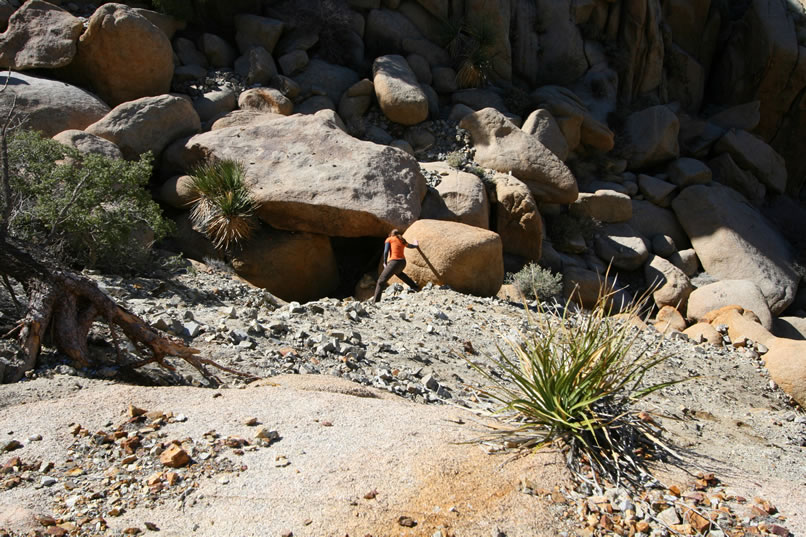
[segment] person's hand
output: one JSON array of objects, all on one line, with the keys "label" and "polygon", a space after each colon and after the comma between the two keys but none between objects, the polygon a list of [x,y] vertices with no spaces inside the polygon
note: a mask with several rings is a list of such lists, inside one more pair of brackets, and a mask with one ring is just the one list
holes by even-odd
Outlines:
[{"label": "person's hand", "polygon": [[411,245],[416,248],[417,246],[418,248],[419,244],[417,240],[413,240],[415,241],[410,242]]}]

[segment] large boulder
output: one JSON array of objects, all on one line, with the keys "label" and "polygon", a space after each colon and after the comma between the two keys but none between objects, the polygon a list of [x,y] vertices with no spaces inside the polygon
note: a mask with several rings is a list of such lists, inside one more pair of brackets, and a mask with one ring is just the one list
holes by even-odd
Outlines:
[{"label": "large boulder", "polygon": [[568,158],[569,152],[569,145],[558,124],[551,112],[545,109],[537,109],[530,114],[524,122],[521,128],[525,132],[534,136],[546,147],[554,153],[560,160],[564,161]]},{"label": "large boulder", "polygon": [[312,59],[302,72],[294,76],[293,80],[299,85],[303,93],[310,93],[314,91],[325,94],[335,103],[339,103],[343,93],[360,80],[358,74],[349,68],[328,63],[319,59]]},{"label": "large boulder", "polygon": [[75,129],[68,129],[54,136],[53,139],[63,144],[76,149],[82,153],[91,154],[97,154],[114,159],[122,159],[123,155],[119,147],[115,144],[105,139],[93,134],[83,131]]},{"label": "large boulder", "polygon": [[262,47],[271,54],[283,31],[284,25],[282,21],[277,20],[250,14],[243,14],[235,16],[236,42],[241,53],[246,55],[250,49],[257,47]]},{"label": "large boulder", "polygon": [[246,52],[234,62],[234,71],[243,78],[247,86],[259,85],[261,86],[270,84],[278,74],[276,65],[274,60],[270,53],[262,47],[254,47]]},{"label": "large boulder", "polygon": [[717,310],[709,320],[713,326],[724,325],[728,326],[728,333],[732,341],[740,341],[746,338],[766,346],[769,350],[763,357],[764,363],[770,374],[770,378],[786,393],[794,399],[799,405],[806,405],[806,341],[786,339],[776,337],[757,322],[753,320],[753,316],[745,316],[741,307],[734,306]]},{"label": "large boulder", "polygon": [[692,186],[683,190],[672,203],[673,208],[690,239],[704,269],[715,277],[723,279],[741,279],[753,281],[761,290],[772,313],[776,315],[783,311],[794,299],[798,284],[798,277],[791,268],[792,258],[789,245],[758,211],[739,194],[729,188],[717,184]]},{"label": "large boulder", "polygon": [[405,125],[413,125],[424,121],[428,116],[428,99],[418,83],[415,74],[410,68],[404,57],[397,55],[388,55],[377,58],[373,64],[373,79],[374,89],[379,105],[385,116],[393,122]]},{"label": "large boulder", "polygon": [[305,302],[332,295],[339,283],[338,265],[329,237],[319,234],[261,230],[239,249],[233,252],[231,261],[233,269],[239,276],[255,286],[266,289],[283,300]]},{"label": "large boulder", "polygon": [[800,341],[784,339],[777,339],[775,343],[764,356],[764,362],[772,380],[776,382],[780,388],[802,406],[806,406],[806,341]]},{"label": "large boulder", "polygon": [[592,193],[586,192],[580,193],[578,199],[569,207],[569,211],[572,215],[593,218],[602,222],[608,223],[627,222],[632,216],[632,206],[630,197],[628,195],[616,192],[612,190],[602,189]]},{"label": "large boulder", "polygon": [[258,204],[258,216],[274,228],[348,237],[386,236],[392,228],[406,228],[419,218],[421,203],[426,191],[426,184],[415,159],[402,151],[355,139],[339,128],[336,123],[317,114],[285,117],[250,126],[222,128],[178,142],[166,152],[166,168],[186,171],[205,157],[236,160],[244,163],[247,181]]},{"label": "large boulder", "polygon": [[696,321],[703,320],[708,312],[730,305],[739,305],[745,310],[750,310],[758,317],[762,325],[768,330],[772,329],[772,317],[763,294],[756,284],[747,280],[723,280],[700,287],[692,292],[688,301],[687,316]]},{"label": "large boulder", "polygon": [[806,340],[806,318],[802,317],[788,317],[779,317],[773,321],[773,332],[776,337],[798,340]]},{"label": "large boulder", "polygon": [[594,240],[595,252],[604,263],[612,263],[613,267],[629,271],[639,269],[650,255],[646,239],[639,234],[626,223],[604,225]]},{"label": "large boulder", "polygon": [[[65,83],[20,73],[10,73],[6,92],[14,95],[14,111],[22,122],[22,127],[38,131],[47,137],[51,137],[65,130],[72,129],[82,130],[91,124],[105,116],[110,110],[108,106],[96,96],[82,89]],[[0,100],[0,113],[3,118],[7,116],[13,100],[7,96]],[[5,84],[5,73],[2,77]]]},{"label": "large boulder", "polygon": [[178,209],[188,209],[198,198],[198,191],[194,188],[192,176],[187,175],[183,175],[173,177],[164,182],[156,193],[156,198],[161,202]]},{"label": "large boulder", "polygon": [[237,106],[237,101],[238,97],[233,89],[228,87],[210,90],[197,98],[193,101],[193,106],[202,122],[210,121],[234,110]]},{"label": "large boulder", "polygon": [[632,216],[628,222],[630,226],[645,237],[650,238],[656,235],[665,235],[671,237],[678,249],[685,249],[690,246],[690,242],[684,230],[678,221],[676,215],[672,210],[660,207],[648,201],[642,200],[632,200]]},{"label": "large boulder", "polygon": [[[528,42],[517,48],[513,48],[513,57],[518,50],[519,56],[528,55],[536,56],[537,63],[535,71],[527,73],[532,83],[547,83],[568,84],[576,80],[586,72],[589,67],[584,48],[584,39],[573,15],[572,0],[556,0],[547,2],[537,2],[537,12],[531,20],[537,21],[532,30],[537,31],[538,46],[523,50]],[[534,54],[539,47],[540,53]]]},{"label": "large boulder", "polygon": [[408,228],[404,234],[404,238],[409,241],[417,240],[420,244],[419,249],[406,255],[407,265],[405,271],[420,287],[429,282],[449,285],[457,291],[480,296],[495,296],[503,283],[504,271],[501,237],[497,234],[487,230],[455,222],[436,220],[419,220]]},{"label": "large boulder", "polygon": [[[665,51],[664,42],[661,0],[630,0],[623,4],[618,25],[617,45],[622,56],[620,60],[624,67],[618,78],[624,81],[619,84],[620,96],[623,101],[631,102],[640,95],[647,94],[657,89],[663,80]],[[616,31],[608,29],[608,33]],[[608,23],[611,27],[616,26]]]},{"label": "large boulder", "polygon": [[782,193],[786,190],[787,176],[786,164],[783,158],[771,147],[761,139],[745,131],[730,130],[716,144],[714,150],[720,153],[729,153],[733,159],[741,168],[751,171],[766,187],[777,193]]},{"label": "large boulder", "polygon": [[217,35],[209,33],[204,33],[200,39],[200,47],[212,67],[220,68],[221,67],[231,67],[236,59],[236,51],[227,41]]},{"label": "large boulder", "polygon": [[156,157],[174,140],[200,132],[201,128],[199,116],[188,99],[171,95],[163,95],[155,97],[145,97],[119,105],[103,118],[86,128],[86,132],[91,133],[115,143],[121,150],[126,159],[135,159],[145,151],[151,151]]},{"label": "large boulder", "polygon": [[542,241],[543,229],[541,216],[536,203],[528,187],[522,182],[508,175],[498,173],[495,177],[495,198],[494,202],[495,230],[501,237],[505,253],[517,255],[529,260],[536,261],[540,260],[542,253]]},{"label": "large boulder", "polygon": [[657,307],[671,306],[681,312],[686,312],[688,299],[694,289],[689,279],[684,272],[663,257],[652,255],[644,268],[646,283],[653,291],[652,295]]},{"label": "large boulder", "polygon": [[765,198],[766,192],[766,188],[755,176],[752,172],[744,170],[738,166],[729,153],[722,153],[710,161],[709,165],[713,172],[715,181],[732,188],[743,195],[749,200],[755,203],[760,203]]},{"label": "large boulder", "polygon": [[672,162],[667,169],[667,173],[671,182],[678,187],[682,188],[696,184],[706,184],[710,182],[712,178],[712,172],[706,164],[696,159],[684,157]]},{"label": "large boulder", "polygon": [[254,111],[264,113],[268,113],[284,115],[290,115],[293,111],[293,103],[284,95],[280,91],[273,88],[253,88],[242,92],[238,98],[238,105],[241,110]]},{"label": "large boulder", "polygon": [[623,130],[627,146],[625,150],[628,154],[628,158],[630,169],[642,169],[668,160],[675,159],[679,156],[680,152],[678,137],[680,123],[676,115],[669,107],[660,105],[635,112],[627,117]]},{"label": "large boulder", "polygon": [[42,0],[32,0],[27,2],[10,17],[8,29],[0,37],[0,67],[18,70],[64,67],[72,61],[76,54],[78,38],[83,30],[82,21],[65,10]]},{"label": "large boulder", "polygon": [[550,203],[570,203],[576,200],[578,193],[578,187],[574,176],[564,163],[534,137],[524,132],[502,114],[493,108],[486,108],[462,118],[460,126],[470,132],[476,152],[476,160],[482,165],[504,173],[511,173],[527,185],[539,201]]},{"label": "large boulder", "polygon": [[71,68],[75,67],[81,77],[86,78],[101,98],[112,106],[142,97],[168,93],[174,72],[173,51],[170,41],[164,33],[147,19],[126,5],[111,3],[100,6],[89,20],[87,28],[80,38],[77,53]]},{"label": "large boulder", "polygon": [[443,162],[421,163],[422,168],[433,173],[439,173],[440,181],[434,190],[440,199],[428,202],[431,196],[427,196],[422,209],[421,218],[427,219],[450,220],[485,229],[489,228],[490,205],[484,185],[476,175],[453,168]]}]

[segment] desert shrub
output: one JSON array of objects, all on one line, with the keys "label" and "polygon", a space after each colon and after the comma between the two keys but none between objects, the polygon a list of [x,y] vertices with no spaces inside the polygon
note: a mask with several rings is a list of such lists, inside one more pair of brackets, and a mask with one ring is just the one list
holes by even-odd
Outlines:
[{"label": "desert shrub", "polygon": [[[550,314],[542,309],[529,318],[529,329],[516,340],[506,340],[507,346],[491,359],[498,371],[494,373],[477,367],[493,384],[484,392],[501,404],[500,412],[511,424],[497,427],[492,436],[511,446],[538,448],[559,440],[566,452],[568,463],[578,476],[595,473],[594,479],[605,478],[615,482],[623,480],[637,484],[644,474],[638,454],[649,455],[657,445],[646,425],[646,417],[631,406],[635,400],[679,381],[642,385],[645,374],[666,359],[657,355],[656,349],[641,344],[640,331],[627,322],[610,318],[609,297],[613,292],[602,290],[598,304],[588,313],[574,308],[569,300],[561,314]],[[627,311],[628,316],[641,312],[645,300],[637,300]]]},{"label": "desert shrub", "polygon": [[95,154],[85,154],[33,132],[21,130],[11,134],[8,144],[9,171],[13,194],[13,212],[9,222],[9,232],[18,239],[35,245],[54,260],[78,266],[116,271],[138,267],[148,259],[150,244],[170,232],[170,225],[163,217],[157,204],[152,201],[146,188],[151,175],[151,154],[145,154],[137,161],[118,160]]},{"label": "desert shrub", "polygon": [[217,248],[228,248],[233,244],[249,238],[256,225],[253,217],[256,209],[256,204],[246,186],[244,179],[244,168],[242,164],[233,160],[225,159],[202,163],[191,173],[192,187],[198,197],[191,211],[191,219],[196,226],[201,229]]},{"label": "desert shrub", "polygon": [[446,155],[445,162],[450,166],[454,168],[461,169],[464,163],[465,157],[462,151],[456,150],[451,152]]},{"label": "desert shrub", "polygon": [[454,62],[457,73],[456,80],[460,88],[474,88],[484,86],[489,80],[493,72],[493,60],[496,54],[495,49],[497,36],[495,26],[484,18],[472,23],[462,18],[453,17],[442,21],[442,39],[444,48],[448,51]]},{"label": "desert shrub", "polygon": [[558,297],[561,295],[563,287],[563,278],[561,273],[554,274],[548,269],[542,267],[534,263],[528,263],[519,271],[513,274],[508,275],[507,282],[513,284],[525,298],[535,298],[542,301]]}]

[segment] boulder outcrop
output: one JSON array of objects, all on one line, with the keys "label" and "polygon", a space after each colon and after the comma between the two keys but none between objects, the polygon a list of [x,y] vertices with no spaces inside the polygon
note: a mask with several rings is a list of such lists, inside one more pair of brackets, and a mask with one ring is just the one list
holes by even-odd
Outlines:
[{"label": "boulder outcrop", "polygon": [[421,203],[426,191],[425,181],[415,159],[402,151],[357,140],[344,132],[332,121],[317,116],[295,115],[245,127],[228,127],[201,134],[180,142],[166,153],[171,169],[188,170],[202,158],[233,159],[244,163],[249,186],[258,203],[258,216],[274,228],[343,237],[386,236],[392,228],[405,229],[419,218]]},{"label": "boulder outcrop", "polygon": [[189,99],[170,95],[162,95],[154,97],[145,97],[119,105],[103,118],[86,128],[86,132],[99,136],[116,144],[127,159],[135,159],[144,152],[151,151],[156,158],[174,140],[197,133],[201,130],[200,120]]},{"label": "boulder outcrop", "polygon": [[126,5],[111,3],[100,6],[89,20],[87,28],[79,39],[77,55],[71,67],[87,80],[102,99],[112,106],[146,96],[160,95],[169,92],[174,71],[173,51],[170,41],[164,33],[147,19]]},{"label": "boulder outcrop", "polygon": [[40,0],[29,0],[10,17],[8,29],[0,37],[0,66],[15,70],[46,68],[59,68],[68,65],[76,55],[78,38],[83,30],[82,21],[67,11],[50,3]]},{"label": "boulder outcrop", "polygon": [[421,218],[443,220],[450,220],[485,229],[489,229],[490,205],[485,188],[482,182],[476,175],[453,168],[442,161],[432,163],[422,163],[421,167],[427,171],[439,173],[441,177],[439,184],[434,188],[440,199],[437,200],[427,196],[423,204]]},{"label": "boulder outcrop", "polygon": [[428,99],[418,84],[415,74],[410,68],[404,57],[397,55],[389,55],[377,58],[373,64],[373,81],[374,89],[379,105],[385,116],[394,122],[404,125],[414,125],[423,121],[428,117]]},{"label": "boulder outcrop", "polygon": [[457,291],[482,296],[495,296],[503,283],[504,271],[501,237],[497,234],[487,230],[459,223],[436,220],[418,220],[403,234],[407,241],[419,240],[420,248],[413,253],[407,252],[407,265],[405,272],[420,286],[430,282],[449,285]]},{"label": "boulder outcrop", "polygon": [[761,214],[740,195],[731,189],[720,185],[694,185],[683,190],[671,204],[690,239],[704,269],[717,278],[750,280],[760,288],[772,313],[776,315],[784,310],[794,299],[799,279],[791,267],[791,255],[789,245]]},{"label": "boulder outcrop", "polygon": [[[51,137],[63,131],[71,129],[81,130],[105,116],[111,109],[96,96],[75,86],[36,76],[12,72],[8,79],[7,91],[14,95],[14,105],[16,114],[21,118],[23,127],[38,131],[47,137]],[[12,103],[11,99],[0,99],[0,112],[3,118],[7,116]],[[6,83],[4,74],[2,83]]]},{"label": "boulder outcrop", "polygon": [[501,237],[504,252],[520,256],[528,260],[535,261],[540,260],[542,253],[543,226],[541,217],[536,203],[528,187],[523,182],[505,174],[496,174],[495,179],[495,200],[493,201],[495,209],[495,230]]},{"label": "boulder outcrop", "polygon": [[577,199],[578,191],[576,180],[565,164],[535,138],[520,129],[494,108],[486,108],[463,118],[459,125],[470,132],[476,151],[476,159],[480,164],[503,173],[510,173],[528,185],[538,200],[551,203],[570,203]]}]

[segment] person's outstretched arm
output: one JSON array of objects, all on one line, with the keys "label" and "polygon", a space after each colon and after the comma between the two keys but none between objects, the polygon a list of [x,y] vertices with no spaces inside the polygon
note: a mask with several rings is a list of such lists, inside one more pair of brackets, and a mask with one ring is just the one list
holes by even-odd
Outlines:
[{"label": "person's outstretched arm", "polygon": [[387,242],[384,244],[383,261],[384,266],[386,266],[388,258],[390,251],[390,244],[391,243]]},{"label": "person's outstretched arm", "polygon": [[417,240],[415,240],[411,242],[407,242],[406,245],[407,248],[416,248],[420,245],[419,244]]}]

